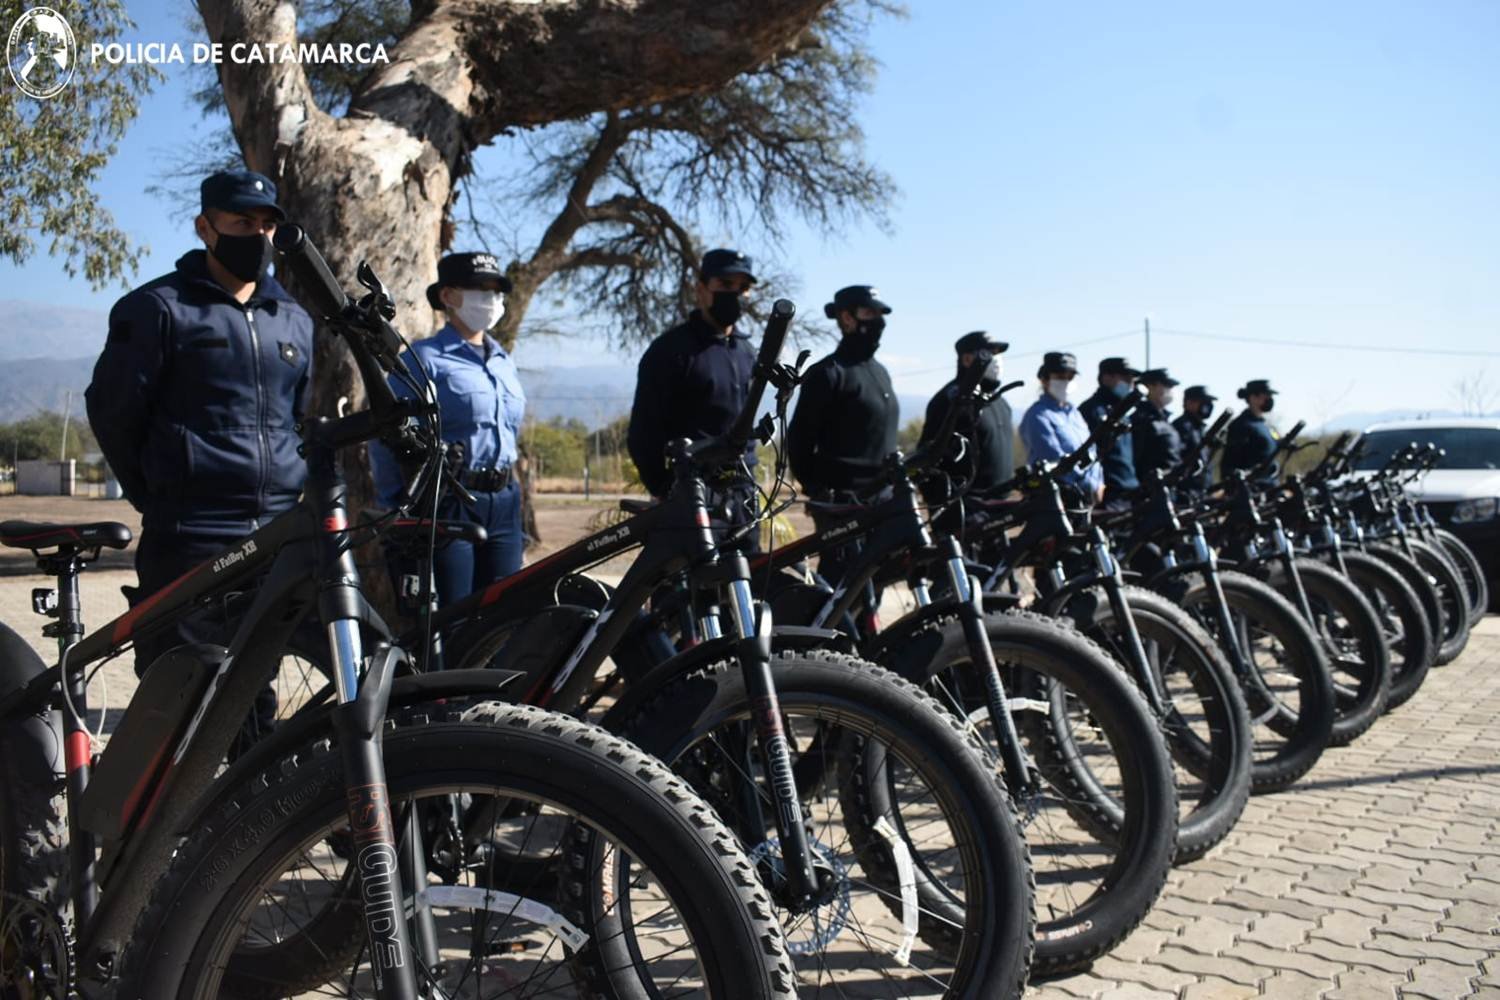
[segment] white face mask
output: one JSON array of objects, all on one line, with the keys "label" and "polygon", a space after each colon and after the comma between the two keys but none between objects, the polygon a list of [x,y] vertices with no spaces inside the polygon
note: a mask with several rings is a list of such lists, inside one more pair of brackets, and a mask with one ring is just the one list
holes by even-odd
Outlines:
[{"label": "white face mask", "polygon": [[1046,388],[1047,393],[1059,403],[1064,403],[1066,402],[1070,380],[1060,379],[1049,379]]},{"label": "white face mask", "polygon": [[997,384],[1001,382],[1003,378],[1003,362],[1000,355],[995,355],[989,361],[982,376],[982,380],[991,384]]},{"label": "white face mask", "polygon": [[462,289],[462,303],[451,311],[471,331],[479,332],[491,329],[504,316],[505,306],[503,294],[497,291],[474,289]]}]

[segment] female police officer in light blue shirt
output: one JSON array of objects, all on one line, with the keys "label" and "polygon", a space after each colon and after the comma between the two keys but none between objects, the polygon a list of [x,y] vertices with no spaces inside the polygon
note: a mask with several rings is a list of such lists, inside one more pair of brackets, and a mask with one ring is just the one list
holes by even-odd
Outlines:
[{"label": "female police officer in light blue shirt", "polygon": [[[520,568],[523,550],[519,488],[511,473],[518,455],[518,439],[526,399],[512,358],[487,332],[504,315],[504,296],[511,288],[494,257],[486,253],[447,254],[439,263],[438,280],[426,290],[430,304],[446,313],[449,322],[432,337],[414,343],[405,361],[415,371],[414,353],[434,380],[441,416],[443,440],[460,451],[461,481],[478,502],[472,509],[456,496],[445,496],[438,513],[441,519],[470,521],[486,528],[487,540],[477,545],[451,541],[438,547],[433,558],[438,604],[445,606]],[[392,455],[378,444],[370,447],[377,495],[388,508],[396,505],[404,485]],[[410,389],[393,378],[392,387],[401,396],[411,396]]]}]

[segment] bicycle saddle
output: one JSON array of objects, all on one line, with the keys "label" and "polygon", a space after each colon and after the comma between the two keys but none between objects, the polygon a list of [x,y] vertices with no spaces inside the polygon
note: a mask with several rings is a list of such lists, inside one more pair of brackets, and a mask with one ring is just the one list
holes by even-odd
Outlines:
[{"label": "bicycle saddle", "polygon": [[84,524],[58,524],[13,520],[0,523],[0,545],[36,551],[51,548],[82,548],[103,547],[123,549],[131,542],[133,535],[126,525],[115,522],[100,522]]}]

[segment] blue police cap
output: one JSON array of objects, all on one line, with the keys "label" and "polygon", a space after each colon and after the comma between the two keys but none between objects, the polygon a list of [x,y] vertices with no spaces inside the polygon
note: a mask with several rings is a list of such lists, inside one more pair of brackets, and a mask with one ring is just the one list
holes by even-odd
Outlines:
[{"label": "blue police cap", "polygon": [[266,208],[274,213],[278,222],[285,221],[286,215],[276,202],[277,190],[273,182],[261,174],[247,170],[218,172],[204,179],[201,185],[201,210],[215,209],[233,212],[239,212],[254,208]]},{"label": "blue police cap", "polygon": [[873,308],[886,315],[892,312],[891,306],[879,299],[879,292],[874,286],[864,285],[854,285],[844,287],[835,293],[833,301],[824,306],[825,316],[831,319],[835,318],[840,311],[853,311],[861,307]]},{"label": "blue police cap", "polygon": [[715,249],[707,252],[702,259],[700,269],[700,279],[706,282],[711,277],[742,274],[749,278],[751,285],[756,282],[751,259],[741,252],[730,249]]}]

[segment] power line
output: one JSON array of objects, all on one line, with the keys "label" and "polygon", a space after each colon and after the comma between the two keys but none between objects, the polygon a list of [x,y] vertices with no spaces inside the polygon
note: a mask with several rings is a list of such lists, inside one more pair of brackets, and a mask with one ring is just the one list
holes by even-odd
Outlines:
[{"label": "power line", "polygon": [[1392,347],[1278,339],[1259,336],[1241,336],[1158,328],[1152,332],[1213,341],[1248,343],[1263,346],[1278,346],[1333,350],[1385,353],[1471,357],[1500,357],[1500,351],[1482,351],[1442,348],[1414,347]]}]

